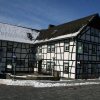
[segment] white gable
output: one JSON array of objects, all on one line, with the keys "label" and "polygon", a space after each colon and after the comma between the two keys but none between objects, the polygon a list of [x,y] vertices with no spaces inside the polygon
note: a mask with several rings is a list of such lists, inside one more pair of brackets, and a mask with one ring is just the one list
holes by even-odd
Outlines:
[{"label": "white gable", "polygon": [[[30,43],[34,43],[35,40],[39,33],[39,32],[36,31],[32,29],[28,28],[26,28],[18,26],[11,25],[2,23],[0,23],[0,40],[14,41],[17,42]],[[31,34],[33,38],[31,41],[27,36],[27,33],[31,33]]]}]

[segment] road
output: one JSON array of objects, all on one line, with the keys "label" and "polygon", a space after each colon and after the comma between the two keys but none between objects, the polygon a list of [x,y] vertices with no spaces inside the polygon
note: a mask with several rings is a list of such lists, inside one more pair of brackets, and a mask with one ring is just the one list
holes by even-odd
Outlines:
[{"label": "road", "polygon": [[28,87],[22,86],[23,87],[19,86],[12,86],[0,85],[0,100],[99,100],[100,98],[100,85],[88,85],[84,86],[64,87],[59,87],[43,88]]}]

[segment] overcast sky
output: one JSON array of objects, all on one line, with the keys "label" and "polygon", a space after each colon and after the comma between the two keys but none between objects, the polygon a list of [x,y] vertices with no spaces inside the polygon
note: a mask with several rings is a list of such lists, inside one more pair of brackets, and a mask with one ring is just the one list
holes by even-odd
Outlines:
[{"label": "overcast sky", "polygon": [[56,25],[68,22],[75,19],[79,18],[96,13],[100,13],[100,0],[0,0],[0,22],[8,23],[17,25],[29,27],[38,29],[45,28],[50,24],[52,24]]}]

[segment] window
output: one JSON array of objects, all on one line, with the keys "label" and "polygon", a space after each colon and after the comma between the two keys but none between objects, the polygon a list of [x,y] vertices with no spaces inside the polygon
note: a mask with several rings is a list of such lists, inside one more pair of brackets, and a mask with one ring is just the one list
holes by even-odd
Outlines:
[{"label": "window", "polygon": [[82,69],[84,75],[87,76],[88,72],[88,70],[89,64],[86,64],[85,62],[83,69],[82,67],[83,71]]},{"label": "window", "polygon": [[52,46],[48,45],[47,50],[48,53],[52,52],[51,51],[51,47]]},{"label": "window", "polygon": [[39,49],[39,53],[42,53],[42,46],[40,46]]},{"label": "window", "polygon": [[88,53],[88,44],[84,43],[84,45],[83,46],[85,47],[83,47],[84,53]]},{"label": "window", "polygon": [[96,45],[92,45],[92,53],[95,54],[96,54],[97,50],[97,46]]},{"label": "window", "polygon": [[54,53],[55,51],[55,46],[53,45],[51,45],[51,52]]},{"label": "window", "polygon": [[13,48],[12,45],[8,45],[7,48],[7,52],[12,53],[13,52]]},{"label": "window", "polygon": [[94,36],[98,36],[99,35],[97,30],[93,28],[91,28],[91,35]]},{"label": "window", "polygon": [[25,60],[16,60],[16,64],[20,66],[25,65]]},{"label": "window", "polygon": [[64,73],[68,74],[69,72],[69,63],[64,63]]},{"label": "window", "polygon": [[28,65],[28,66],[32,68],[32,67],[36,67],[35,62],[33,60],[29,60]]},{"label": "window", "polygon": [[47,62],[47,71],[51,71],[52,69],[53,67],[54,69],[55,63],[53,62]]},{"label": "window", "polygon": [[83,53],[83,46],[81,42],[78,42],[78,53]]},{"label": "window", "polygon": [[96,74],[97,72],[97,70],[98,64],[91,64],[91,74]]},{"label": "window", "polygon": [[0,57],[4,56],[3,55],[3,50],[4,49],[0,48]]},{"label": "window", "polygon": [[7,65],[10,64],[12,64],[12,59],[7,59]]},{"label": "window", "polygon": [[31,33],[27,33],[27,36],[31,41],[33,38]]},{"label": "window", "polygon": [[54,53],[55,51],[55,46],[53,45],[48,45],[47,50],[48,53]]},{"label": "window", "polygon": [[31,47],[31,53],[36,53],[37,49],[35,47]]},{"label": "window", "polygon": [[46,67],[47,71],[49,71],[51,70],[51,62],[47,62],[47,69]]},{"label": "window", "polygon": [[69,41],[65,41],[64,48],[65,53],[67,51],[69,51]]}]

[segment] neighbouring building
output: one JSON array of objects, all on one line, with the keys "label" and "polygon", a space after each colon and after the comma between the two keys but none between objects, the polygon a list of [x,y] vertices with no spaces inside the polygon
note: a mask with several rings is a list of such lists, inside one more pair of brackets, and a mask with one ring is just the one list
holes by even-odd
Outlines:
[{"label": "neighbouring building", "polygon": [[55,71],[57,71],[59,72],[61,77],[71,78],[73,79],[96,78],[100,77],[100,18],[98,14],[95,14],[73,21],[60,25],[57,26],[51,25],[46,29],[41,30],[35,42],[35,46],[37,49],[38,50],[36,55],[38,59],[37,64],[37,68],[39,72],[40,73],[44,73],[51,74]]},{"label": "neighbouring building", "polygon": [[[4,73],[8,73],[9,72],[13,73],[15,69],[15,71],[16,73],[18,72],[23,73],[21,72],[26,72],[31,73],[29,72],[34,72],[34,67],[33,67],[35,60],[34,61],[35,54],[33,50],[34,50],[34,46],[33,44],[39,32],[38,31],[38,30],[28,28],[14,25],[12,25],[4,23],[0,23],[0,74]],[[16,65],[14,69],[14,67],[14,63],[16,63]]]}]

